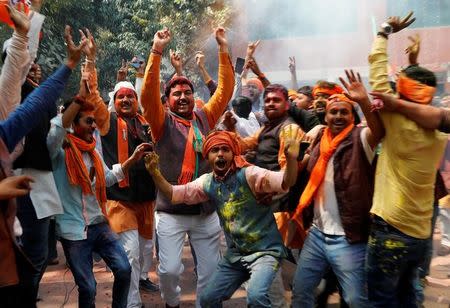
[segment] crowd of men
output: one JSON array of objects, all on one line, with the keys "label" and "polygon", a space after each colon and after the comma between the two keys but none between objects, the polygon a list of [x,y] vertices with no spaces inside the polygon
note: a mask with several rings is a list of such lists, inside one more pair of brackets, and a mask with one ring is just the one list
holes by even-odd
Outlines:
[{"label": "crowd of men", "polygon": [[[432,235],[440,203],[444,228],[439,255],[450,254],[449,172],[447,164],[439,165],[447,148],[450,129],[450,111],[431,106],[437,86],[435,74],[417,63],[420,41],[416,36],[407,50],[410,65],[400,71],[394,85],[388,78],[387,41],[415,21],[410,12],[405,18],[390,17],[375,37],[369,57],[371,93],[367,92],[359,73],[347,69],[341,84],[325,81],[297,88],[295,58],[290,58],[291,90],[280,84],[272,84],[261,71],[254,57],[259,42],[248,44],[243,73],[236,73],[231,62],[225,30],[219,27],[214,32],[218,48],[218,80],[213,80],[205,68],[205,55],[199,51],[195,56],[201,76],[211,95],[206,102],[195,97],[193,84],[183,73],[181,56],[170,50],[170,60],[176,72],[161,88],[160,67],[163,54],[172,37],[168,28],[155,33],[147,63],[137,61],[135,86],[127,80],[127,65],[119,69],[117,82],[106,103],[100,94],[96,65],[97,48],[90,30],[80,31],[81,39],[78,45],[73,42],[71,29],[68,25],[64,31],[67,53],[65,63],[41,84],[40,66],[34,63],[43,18],[35,2],[31,14],[25,14],[23,8],[6,6],[15,29],[12,38],[5,43],[0,81],[0,201],[0,307],[36,307],[40,280],[54,257],[49,251],[49,240],[55,231],[78,289],[78,307],[95,307],[96,288],[93,260],[101,256],[114,275],[112,307],[143,307],[140,290],[159,292],[167,307],[180,307],[180,276],[183,272],[182,252],[185,241],[189,241],[195,264],[197,307],[218,307],[244,284],[249,307],[308,307],[325,307],[330,290],[339,290],[342,305],[353,307],[420,307],[424,303],[423,282],[430,266]],[[57,103],[71,74],[83,58],[79,91],[57,111]],[[286,301],[281,269],[284,261],[296,263],[296,270],[291,284],[293,298]],[[157,252],[159,285],[148,279],[155,247]],[[317,296],[320,281],[326,281],[326,291]],[[222,255],[219,248],[223,236],[228,250]],[[248,78],[250,70],[256,77]]]}]

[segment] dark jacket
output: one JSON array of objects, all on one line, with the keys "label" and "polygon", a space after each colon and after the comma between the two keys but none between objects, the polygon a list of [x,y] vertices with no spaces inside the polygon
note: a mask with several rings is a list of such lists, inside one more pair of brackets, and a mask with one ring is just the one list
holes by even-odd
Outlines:
[{"label": "dark jacket", "polygon": [[[374,179],[375,163],[371,164],[368,160],[364,151],[360,135],[362,127],[355,127],[351,132],[341,143],[334,154],[334,183],[339,212],[342,224],[347,240],[351,243],[362,242],[367,241],[369,233],[370,217],[370,211],[372,203],[374,184]],[[320,140],[323,135],[324,128],[319,133],[315,141],[312,146],[311,155],[307,168],[310,173],[320,156]],[[313,203],[309,209],[313,208]],[[311,214],[308,220],[311,220]]]},{"label": "dark jacket", "polygon": [[[107,199],[114,200],[132,202],[142,202],[156,200],[156,190],[152,179],[147,171],[143,159],[130,167],[128,173],[129,183],[129,187],[120,188],[118,183],[112,186],[107,188]],[[107,166],[111,169],[113,165],[118,163],[117,134],[117,114],[113,111],[110,116],[110,128],[107,134],[101,137],[103,157]],[[137,118],[135,119],[125,119],[128,127],[128,155],[131,156],[138,145],[145,142],[151,142],[150,138],[145,132],[147,128],[143,127]]]}]

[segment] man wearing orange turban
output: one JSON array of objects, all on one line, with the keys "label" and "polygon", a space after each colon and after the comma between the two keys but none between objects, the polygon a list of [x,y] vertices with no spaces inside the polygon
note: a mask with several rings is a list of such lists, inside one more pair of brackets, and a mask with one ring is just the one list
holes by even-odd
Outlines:
[{"label": "man wearing orange turban", "polygon": [[208,135],[204,143],[202,153],[214,172],[205,174],[192,182],[182,185],[170,185],[161,174],[158,167],[158,154],[152,153],[146,157],[146,166],[160,192],[174,204],[182,203],[187,204],[194,204],[210,200],[215,206],[227,239],[228,249],[210,280],[206,289],[199,295],[201,307],[211,306],[216,307],[221,305],[222,301],[229,299],[245,280],[249,280],[247,302],[249,306],[260,306],[269,307],[271,303],[268,295],[268,291],[278,270],[281,259],[285,258],[287,254],[277,227],[271,208],[258,203],[255,197],[257,193],[286,192],[295,182],[297,174],[297,159],[299,151],[300,135],[297,128],[291,126],[282,133],[286,136],[284,150],[287,162],[286,171],[275,172],[251,165],[240,156],[240,146],[234,133],[222,131],[216,131]]}]

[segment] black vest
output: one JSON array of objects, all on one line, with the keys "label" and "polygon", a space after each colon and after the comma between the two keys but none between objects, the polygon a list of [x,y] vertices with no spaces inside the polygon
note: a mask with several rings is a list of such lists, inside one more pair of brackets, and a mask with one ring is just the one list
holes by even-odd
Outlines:
[{"label": "black vest", "polygon": [[[107,189],[107,199],[112,200],[135,202],[141,202],[155,200],[156,194],[155,186],[151,177],[145,168],[144,160],[142,160],[131,166],[128,172],[129,180],[129,187],[120,188],[118,183],[108,188]],[[111,113],[110,118],[110,128],[107,135],[101,137],[103,157],[107,166],[111,169],[113,165],[118,163],[117,132],[117,113]],[[130,158],[138,144],[151,141],[138,119],[125,119],[128,127],[128,153]],[[137,128],[133,130],[133,125]],[[131,133],[136,130],[136,134]]]}]

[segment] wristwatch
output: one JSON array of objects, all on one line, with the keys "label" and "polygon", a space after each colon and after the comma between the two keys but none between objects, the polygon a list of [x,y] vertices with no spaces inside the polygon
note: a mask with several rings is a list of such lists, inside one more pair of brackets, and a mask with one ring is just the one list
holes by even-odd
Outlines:
[{"label": "wristwatch", "polygon": [[393,28],[389,23],[385,22],[381,24],[381,28],[383,33],[387,36],[393,33]]}]

